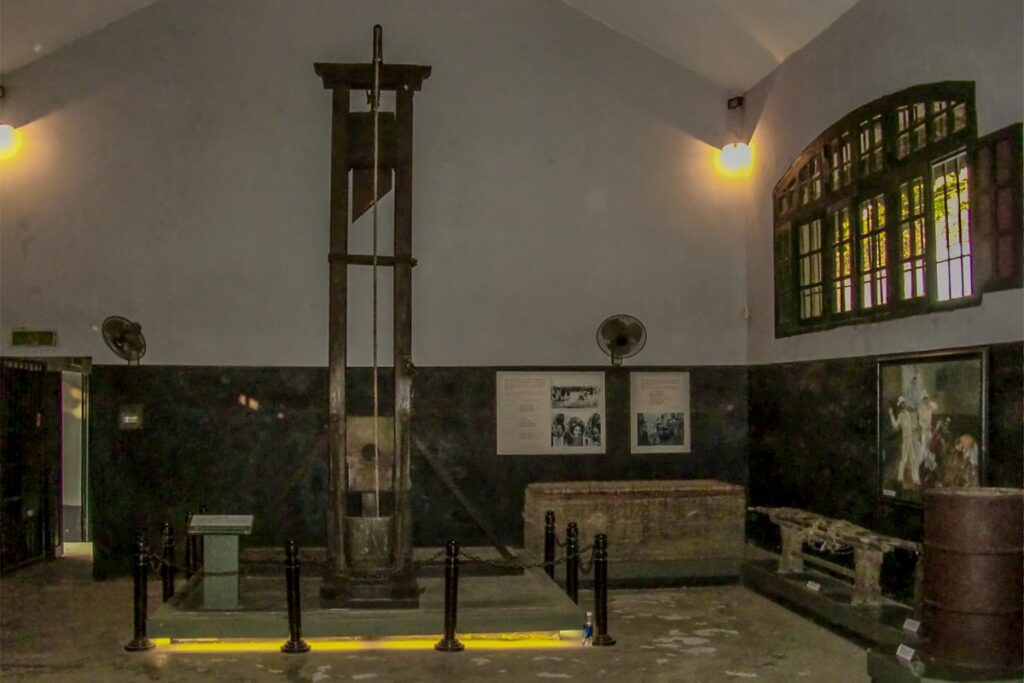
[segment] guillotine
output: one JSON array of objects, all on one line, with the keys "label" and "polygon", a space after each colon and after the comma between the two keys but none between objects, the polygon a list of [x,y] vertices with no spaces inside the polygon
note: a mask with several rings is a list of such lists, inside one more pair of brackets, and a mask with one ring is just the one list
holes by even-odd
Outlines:
[{"label": "guillotine", "polygon": [[[321,604],[326,607],[417,608],[420,595],[412,563],[411,479],[410,474],[412,347],[411,305],[412,295],[412,176],[413,97],[430,73],[430,66],[383,63],[381,27],[374,26],[373,62],[348,64],[316,63],[315,72],[332,93],[329,270],[329,480],[327,563],[321,590]],[[373,270],[373,417],[348,417],[346,405],[348,266],[370,266]],[[377,342],[377,267],[391,267],[393,274],[393,349],[394,395],[393,418],[379,417]],[[394,192],[394,255],[377,254],[377,202],[393,188]],[[350,254],[348,247],[350,212],[352,223],[367,211],[373,211],[373,254]],[[353,91],[368,93],[369,111],[351,111],[350,96]],[[381,92],[395,92],[395,112],[380,111]],[[353,443],[358,434],[368,441],[372,433],[372,444]]]}]

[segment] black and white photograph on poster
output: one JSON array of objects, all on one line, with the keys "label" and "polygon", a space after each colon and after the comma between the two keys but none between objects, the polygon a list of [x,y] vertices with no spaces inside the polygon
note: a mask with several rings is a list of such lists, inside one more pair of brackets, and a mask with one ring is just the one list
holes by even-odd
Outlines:
[{"label": "black and white photograph on poster", "polygon": [[638,413],[637,418],[637,433],[636,438],[638,446],[680,446],[684,445],[685,423],[685,415],[680,412],[677,413]]},{"label": "black and white photograph on poster", "polygon": [[631,433],[631,450],[632,454],[657,453],[687,453],[691,452],[690,431],[690,401],[689,372],[633,372],[630,379]]},{"label": "black and white photograph on poster", "polygon": [[551,407],[557,409],[587,409],[597,408],[602,398],[601,388],[596,386],[560,386],[556,385],[551,387]]},{"label": "black and white photograph on poster", "polygon": [[605,415],[604,372],[581,373],[499,372],[496,379],[497,401],[497,445],[499,455],[573,453],[577,454],[604,453],[603,427]]},{"label": "black and white photograph on poster", "polygon": [[551,447],[567,447],[574,448],[584,446],[601,446],[601,416],[599,412],[594,412],[588,416],[584,413],[572,412],[557,412],[552,416],[551,433]]}]

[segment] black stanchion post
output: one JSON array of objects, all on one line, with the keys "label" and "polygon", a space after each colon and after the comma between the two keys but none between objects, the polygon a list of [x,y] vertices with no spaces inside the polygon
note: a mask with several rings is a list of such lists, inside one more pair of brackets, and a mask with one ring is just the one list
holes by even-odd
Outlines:
[{"label": "black stanchion post", "polygon": [[599,534],[595,537],[593,558],[594,578],[594,589],[596,633],[592,643],[595,646],[611,646],[617,642],[608,633],[608,608],[607,604],[608,594],[607,559],[607,538],[605,534]]},{"label": "black stanchion post", "polygon": [[552,511],[547,511],[545,515],[544,544],[544,569],[548,576],[553,579],[554,575],[555,549],[556,544],[555,531],[555,513]]},{"label": "black stanchion post", "polygon": [[141,533],[136,536],[133,563],[134,593],[134,629],[133,640],[124,647],[126,651],[142,651],[151,649],[155,645],[146,637],[147,599],[147,575],[149,567],[149,554],[143,537]]},{"label": "black stanchion post", "polygon": [[302,639],[301,614],[300,575],[300,563],[296,546],[293,540],[289,540],[285,547],[286,558],[285,563],[286,585],[289,626],[289,640],[281,647],[281,651],[287,653],[304,653],[310,650],[309,644]]},{"label": "black stanchion post", "polygon": [[457,607],[459,562],[458,558],[459,548],[458,542],[450,539],[447,544],[447,552],[445,570],[444,636],[435,646],[436,651],[457,652],[464,650],[464,646],[456,637]]},{"label": "black stanchion post", "polygon": [[163,551],[161,567],[161,573],[163,592],[163,601],[165,602],[173,597],[175,592],[174,584],[175,576],[175,544],[173,531],[173,527],[169,522],[165,522],[163,526]]},{"label": "black stanchion post", "polygon": [[574,602],[578,603],[579,559],[579,551],[578,528],[576,522],[572,522],[567,525],[566,540],[566,574],[565,589],[567,594]]},{"label": "black stanchion post", "polygon": [[194,536],[189,533],[193,513],[189,510],[186,514],[186,519],[185,530],[186,534],[185,539],[185,554],[184,559],[186,579],[191,579],[195,572],[195,559],[194,550],[195,552]]}]

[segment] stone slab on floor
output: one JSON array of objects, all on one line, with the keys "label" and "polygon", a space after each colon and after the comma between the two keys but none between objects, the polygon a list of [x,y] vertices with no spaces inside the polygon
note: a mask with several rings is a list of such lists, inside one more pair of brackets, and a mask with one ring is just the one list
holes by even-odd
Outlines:
[{"label": "stone slab on floor", "polygon": [[[578,631],[584,623],[583,609],[571,601],[560,588],[542,572],[531,570],[517,576],[461,577],[459,584],[458,630],[463,633],[498,633],[540,631]],[[239,610],[219,611],[203,609],[201,582],[195,582],[190,590],[163,604],[149,618],[150,637],[183,638],[249,638],[288,637],[288,624],[284,577],[242,576],[240,584],[240,606]],[[444,580],[437,578],[420,578],[420,608],[414,609],[376,610],[354,609],[322,609],[319,604],[320,577],[302,578],[301,586],[303,635],[307,637],[369,637],[437,634],[443,632]]]}]

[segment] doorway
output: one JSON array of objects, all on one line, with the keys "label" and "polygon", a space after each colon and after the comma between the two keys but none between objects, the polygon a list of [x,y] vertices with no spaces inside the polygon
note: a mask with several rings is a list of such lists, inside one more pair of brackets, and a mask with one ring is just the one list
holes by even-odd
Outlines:
[{"label": "doorway", "polygon": [[88,358],[2,358],[0,362],[0,469],[4,473],[0,483],[0,571],[6,572],[41,559],[63,557],[65,540],[84,544],[89,541],[88,450],[88,375],[91,364]]},{"label": "doorway", "polygon": [[80,371],[64,370],[61,374],[61,463],[62,526],[64,544],[89,542],[87,506],[87,456],[88,430],[86,393],[88,386],[88,375]]}]

